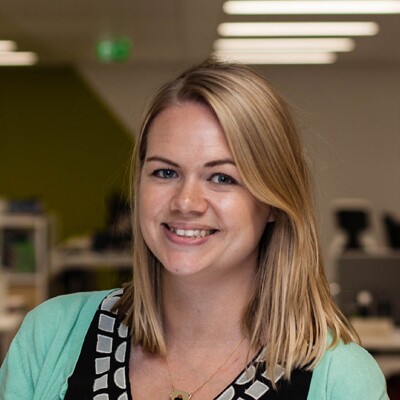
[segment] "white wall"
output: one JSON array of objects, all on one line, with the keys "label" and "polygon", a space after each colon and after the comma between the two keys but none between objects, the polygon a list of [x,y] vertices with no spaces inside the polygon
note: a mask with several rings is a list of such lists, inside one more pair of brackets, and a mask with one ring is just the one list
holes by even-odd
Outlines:
[{"label": "white wall", "polygon": [[300,121],[306,145],[312,159],[315,177],[316,195],[324,250],[326,252],[334,234],[334,225],[330,208],[331,200],[338,198],[364,198],[372,202],[374,211],[374,225],[378,232],[377,237],[381,244],[385,243],[382,221],[382,212],[387,211],[400,213],[400,72],[399,68],[365,66],[361,68],[340,68],[310,67],[306,69],[269,70],[265,74],[299,109]]},{"label": "white wall", "polygon": [[[323,247],[326,253],[334,233],[334,225],[329,205],[333,199],[346,197],[367,199],[373,203],[375,220],[379,240],[383,244],[385,240],[381,222],[381,212],[387,211],[400,213],[400,69],[395,66],[380,66],[341,67],[333,66],[262,67],[258,68],[283,94],[296,109],[299,122],[315,176],[316,196]],[[121,120],[132,132],[136,131],[144,105],[149,95],[160,83],[177,74],[183,66],[143,66],[141,67],[107,66],[81,67],[81,73]],[[328,265],[328,275],[332,276],[332,270]]]},{"label": "white wall", "polygon": [[89,66],[80,66],[79,71],[83,77],[94,89],[132,134],[138,130],[141,116],[145,105],[152,93],[165,81],[176,75],[186,67],[179,65],[155,65],[131,68],[123,65],[107,65],[98,64]]}]

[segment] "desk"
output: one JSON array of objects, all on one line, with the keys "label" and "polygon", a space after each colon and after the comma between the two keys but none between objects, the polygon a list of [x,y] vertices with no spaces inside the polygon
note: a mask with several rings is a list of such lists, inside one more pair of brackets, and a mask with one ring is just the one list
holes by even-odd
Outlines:
[{"label": "desk", "polygon": [[[117,251],[113,250],[101,251],[94,251],[86,249],[57,249],[52,252],[51,257],[51,268],[50,272],[53,278],[52,293],[54,295],[65,293],[71,293],[81,291],[103,289],[110,289],[120,285],[123,281],[130,280],[131,275],[132,257],[129,251]],[[93,272],[101,270],[111,270],[113,275],[106,283],[102,282],[95,284],[93,281]]]},{"label": "desk", "polygon": [[129,268],[132,264],[132,257],[129,252],[115,251],[104,251],[100,252],[89,250],[56,250],[52,252],[51,259],[51,273],[55,274],[67,270],[78,268],[89,270],[95,270],[102,266],[108,266],[118,268]]},{"label": "desk", "polygon": [[394,329],[392,333],[388,335],[372,336],[367,336],[365,335],[361,337],[363,346],[372,352],[383,353],[398,353],[400,356],[400,329]]},{"label": "desk", "polygon": [[23,319],[23,315],[19,313],[4,313],[0,315],[0,362],[2,362],[4,358],[8,348],[11,342]]}]

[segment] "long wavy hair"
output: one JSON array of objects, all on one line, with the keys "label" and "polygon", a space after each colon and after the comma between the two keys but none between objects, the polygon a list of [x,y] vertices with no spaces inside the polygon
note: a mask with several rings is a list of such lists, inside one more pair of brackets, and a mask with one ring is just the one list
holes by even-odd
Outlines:
[{"label": "long wavy hair", "polygon": [[166,108],[189,101],[204,104],[214,113],[225,134],[240,174],[249,191],[260,201],[273,207],[275,222],[272,230],[267,228],[260,242],[255,290],[248,303],[247,310],[243,317],[243,326],[253,348],[261,348],[270,373],[274,373],[277,363],[283,367],[288,378],[294,368],[314,368],[325,351],[330,337],[332,347],[341,339],[346,343],[358,340],[357,335],[332,300],[324,271],[316,225],[310,179],[299,135],[287,104],[263,77],[252,69],[240,64],[222,62],[211,59],[187,70],[177,78],[163,85],[151,100],[143,117],[140,133],[137,138],[132,161],[133,280],[125,288],[124,294],[118,306],[132,332],[133,343],[141,345],[144,350],[155,353],[166,354],[162,309],[162,266],[146,245],[140,231],[138,195],[140,176],[145,157],[149,129],[154,119]]}]

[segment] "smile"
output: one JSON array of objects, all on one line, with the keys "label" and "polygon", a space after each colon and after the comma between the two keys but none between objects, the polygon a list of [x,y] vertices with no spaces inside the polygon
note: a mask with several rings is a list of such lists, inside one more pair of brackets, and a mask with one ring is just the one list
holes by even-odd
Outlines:
[{"label": "smile", "polygon": [[194,238],[202,238],[210,235],[216,232],[216,230],[193,229],[181,229],[172,227],[166,224],[165,225],[168,230],[181,237]]}]

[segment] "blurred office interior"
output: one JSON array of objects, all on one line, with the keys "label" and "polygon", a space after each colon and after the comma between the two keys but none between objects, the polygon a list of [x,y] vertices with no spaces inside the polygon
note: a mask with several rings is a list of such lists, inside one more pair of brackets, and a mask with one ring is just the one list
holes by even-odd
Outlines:
[{"label": "blurred office interior", "polygon": [[[179,1],[152,0],[141,2],[132,0],[91,2],[38,0],[34,2],[3,0],[0,5],[0,44],[5,46],[0,53],[0,80],[0,305],[0,359],[3,355],[24,314],[37,304],[56,294],[118,286],[129,277],[130,264],[129,241],[129,159],[143,108],[151,93],[160,83],[215,52],[220,56],[240,60],[244,49],[244,61],[255,66],[285,97],[293,107],[306,147],[314,182],[322,246],[333,294],[346,312],[353,317],[367,348],[376,356],[388,378],[400,370],[400,118],[400,5],[392,13],[376,10],[369,13],[360,4],[354,13],[295,11],[289,1],[284,10],[258,15],[241,11],[235,14],[223,0]],[[272,33],[268,31],[246,34],[223,31],[230,23],[269,23],[364,23],[373,30],[367,33],[346,32],[347,24],[334,33]],[[312,61],[293,59],[303,45]],[[314,57],[324,44],[331,46],[319,61]],[[325,39],[319,42],[279,42],[292,39]],[[289,58],[278,60],[287,46]],[[326,39],[345,39],[336,45]],[[22,65],[22,54],[27,54],[27,65]],[[245,39],[260,39],[247,45]]]}]

